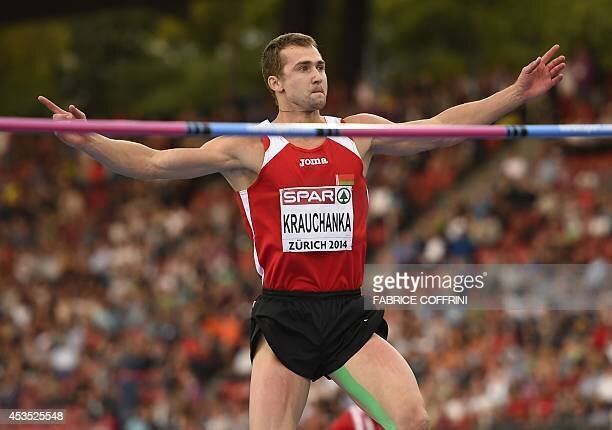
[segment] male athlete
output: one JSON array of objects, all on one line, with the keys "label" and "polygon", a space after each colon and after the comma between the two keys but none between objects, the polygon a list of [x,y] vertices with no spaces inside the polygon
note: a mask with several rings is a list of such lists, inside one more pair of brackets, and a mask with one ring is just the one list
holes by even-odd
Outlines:
[{"label": "male athlete", "polygon": [[[251,355],[253,362],[250,391],[250,426],[251,430],[296,429],[305,405],[311,381],[326,375],[334,380],[384,429],[428,429],[427,413],[413,373],[406,361],[386,340],[387,327],[382,311],[366,311],[360,294],[366,253],[366,222],[368,201],[365,176],[371,159],[376,154],[406,155],[457,143],[460,139],[318,138],[249,137],[222,136],[211,140],[199,148],[155,150],[135,142],[111,139],[101,135],[61,133],[57,136],[67,144],[83,151],[117,173],[139,179],[187,179],[220,172],[236,192],[246,227],[254,243],[254,261],[263,283],[262,295],[254,303],[251,320]],[[279,36],[269,43],[262,55],[263,77],[280,110],[273,123],[339,123],[341,119],[321,116],[320,110],[325,107],[328,88],[324,62],[313,38],[302,34],[292,33]],[[527,101],[543,94],[560,81],[565,63],[563,55],[553,58],[558,48],[557,44],[524,68],[515,83],[486,99],[453,107],[432,118],[413,122],[409,124],[489,124]],[[71,104],[67,112],[44,97],[38,97],[54,114],[53,119],[85,119],[85,114]],[[343,119],[345,123],[392,124],[389,120],[362,112]]]}]

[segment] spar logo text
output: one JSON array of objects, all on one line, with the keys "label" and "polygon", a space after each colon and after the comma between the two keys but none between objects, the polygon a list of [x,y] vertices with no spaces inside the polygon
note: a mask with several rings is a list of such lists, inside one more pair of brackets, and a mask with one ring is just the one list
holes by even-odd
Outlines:
[{"label": "spar logo text", "polygon": [[293,205],[316,204],[335,204],[336,200],[336,194],[335,187],[320,187],[318,188],[296,188],[281,190],[281,200],[283,205]]}]

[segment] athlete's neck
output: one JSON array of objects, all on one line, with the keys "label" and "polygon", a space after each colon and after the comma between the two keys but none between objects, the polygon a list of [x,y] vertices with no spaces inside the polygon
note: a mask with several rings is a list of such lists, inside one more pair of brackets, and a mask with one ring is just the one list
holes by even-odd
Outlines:
[{"label": "athlete's neck", "polygon": [[288,111],[280,110],[276,118],[271,122],[278,123],[325,123],[325,119],[321,116],[319,110],[313,111]]}]

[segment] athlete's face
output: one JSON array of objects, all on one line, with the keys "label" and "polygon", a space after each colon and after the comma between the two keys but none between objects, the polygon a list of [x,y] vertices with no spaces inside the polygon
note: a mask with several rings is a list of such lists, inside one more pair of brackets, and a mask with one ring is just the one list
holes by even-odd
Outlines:
[{"label": "athlete's face", "polygon": [[314,47],[291,46],[282,50],[280,54],[283,66],[282,73],[278,78],[277,85],[281,94],[277,93],[280,108],[290,110],[314,111],[322,109],[325,105],[328,88],[324,62],[318,50]]}]

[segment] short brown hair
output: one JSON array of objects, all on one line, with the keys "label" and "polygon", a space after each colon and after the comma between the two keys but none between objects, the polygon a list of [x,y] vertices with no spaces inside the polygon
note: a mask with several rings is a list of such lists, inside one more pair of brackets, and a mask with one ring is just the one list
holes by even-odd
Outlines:
[{"label": "short brown hair", "polygon": [[268,76],[280,76],[282,73],[282,69],[283,65],[281,59],[280,53],[282,49],[291,46],[309,47],[310,46],[317,48],[317,42],[310,36],[299,33],[287,33],[277,37],[268,43],[263,52],[261,59],[262,75],[267,88],[276,101],[276,97],[274,93],[268,85],[267,80]]}]

